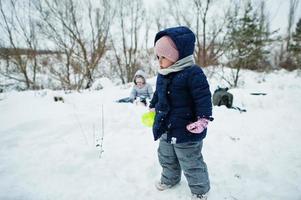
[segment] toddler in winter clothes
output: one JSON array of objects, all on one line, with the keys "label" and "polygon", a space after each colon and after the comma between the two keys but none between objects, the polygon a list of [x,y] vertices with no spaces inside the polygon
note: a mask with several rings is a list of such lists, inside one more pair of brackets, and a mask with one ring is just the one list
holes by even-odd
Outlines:
[{"label": "toddler in winter clothes", "polygon": [[121,99],[116,102],[121,103],[129,103],[127,102],[134,103],[132,102],[142,103],[145,105],[147,105],[147,100],[149,100],[152,98],[153,94],[153,90],[151,85],[146,82],[146,77],[145,73],[141,70],[139,70],[135,73],[134,78],[134,86],[133,86],[129,97]]},{"label": "toddler in winter clothes", "polygon": [[195,35],[189,28],[181,26],[166,29],[157,33],[155,39],[155,52],[159,62],[159,66],[156,86],[156,90],[149,106],[150,109],[156,112],[153,128],[154,140],[159,139],[158,156],[160,165],[162,167],[161,180],[155,184],[158,190],[164,190],[172,187],[181,181],[181,171],[183,170],[185,176],[192,194],[192,199],[207,199],[207,194],[210,188],[208,173],[206,164],[201,153],[203,142],[202,142],[206,135],[208,122],[213,120],[212,115],[211,93],[209,87],[206,77],[201,68],[195,64],[193,55],[195,42]]}]

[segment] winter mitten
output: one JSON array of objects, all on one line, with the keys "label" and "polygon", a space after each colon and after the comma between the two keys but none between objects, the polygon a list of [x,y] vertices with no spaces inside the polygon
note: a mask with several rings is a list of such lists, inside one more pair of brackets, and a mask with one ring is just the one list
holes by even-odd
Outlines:
[{"label": "winter mitten", "polygon": [[206,127],[207,127],[209,120],[205,118],[201,118],[197,120],[197,121],[187,125],[186,127],[188,131],[190,131],[192,133],[198,134],[203,132]]}]

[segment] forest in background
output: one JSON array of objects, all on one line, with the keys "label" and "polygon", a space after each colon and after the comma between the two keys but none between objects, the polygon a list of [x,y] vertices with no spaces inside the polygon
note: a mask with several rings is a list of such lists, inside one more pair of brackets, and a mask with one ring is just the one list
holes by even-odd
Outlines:
[{"label": "forest in background", "polygon": [[[295,18],[298,11],[299,0],[290,0],[288,8],[288,20],[285,34],[271,29],[265,1],[261,0],[255,3],[250,0],[239,1],[231,0],[227,6],[221,6],[221,0],[193,0],[189,1],[167,0],[158,4],[156,8],[148,9],[142,0],[31,0],[0,0],[0,72],[0,91],[14,90],[51,89],[78,90],[90,88],[98,78],[107,77],[117,83],[123,84],[131,82],[136,70],[143,69],[150,77],[156,75],[157,62],[153,50],[153,39],[156,32],[165,28],[181,25],[187,26],[193,30],[196,36],[196,43],[194,56],[196,63],[203,67],[207,75],[214,74],[219,74],[221,79],[227,82],[229,87],[238,87],[243,68],[261,72],[282,69],[291,70],[301,69],[301,19]],[[232,76],[225,77],[222,70],[226,67],[232,69]]]}]

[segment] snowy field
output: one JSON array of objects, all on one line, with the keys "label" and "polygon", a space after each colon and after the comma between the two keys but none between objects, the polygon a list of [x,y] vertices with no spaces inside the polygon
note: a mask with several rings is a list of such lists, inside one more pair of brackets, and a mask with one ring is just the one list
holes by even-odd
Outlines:
[{"label": "snowy field", "polygon": [[[184,177],[179,185],[167,191],[160,192],[155,189],[154,184],[160,177],[161,172],[156,153],[158,142],[153,141],[151,129],[143,126],[141,122],[141,115],[148,110],[143,106],[131,104],[118,104],[113,101],[129,95],[130,87],[115,86],[107,80],[102,79],[104,89],[99,91],[85,91],[81,93],[74,92],[66,94],[63,92],[46,90],[38,91],[0,93],[0,200],[7,200],[167,200],[190,200],[190,192]],[[215,120],[209,125],[208,134],[204,141],[203,154],[208,166],[211,183],[211,190],[208,200],[301,200],[301,76],[294,72],[279,71],[269,74],[258,74],[250,71],[243,74],[244,85],[237,89],[230,90],[234,95],[234,105],[246,109],[246,113],[224,107],[214,107],[213,111]],[[210,79],[211,92],[218,86],[218,81]],[[60,94],[65,102],[54,102],[53,97]],[[259,96],[249,95],[253,92],[262,92],[268,95]],[[104,126],[102,126],[102,106],[103,104]],[[148,81],[154,86],[155,77]],[[96,147],[97,139],[103,147]],[[101,139],[104,133],[103,143]]]}]

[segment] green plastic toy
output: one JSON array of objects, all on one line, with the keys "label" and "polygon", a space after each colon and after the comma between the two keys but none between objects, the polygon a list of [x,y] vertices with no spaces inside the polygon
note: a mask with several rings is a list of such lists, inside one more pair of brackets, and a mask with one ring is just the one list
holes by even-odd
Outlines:
[{"label": "green plastic toy", "polygon": [[142,115],[142,124],[147,127],[152,127],[154,122],[155,114],[155,112],[148,112]]}]

